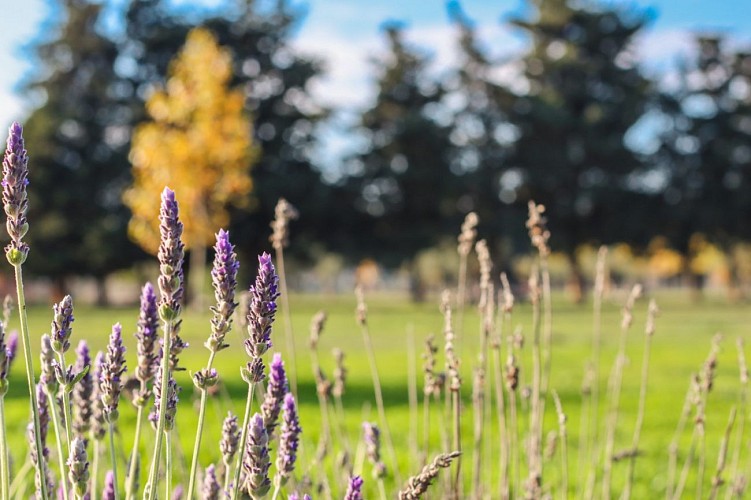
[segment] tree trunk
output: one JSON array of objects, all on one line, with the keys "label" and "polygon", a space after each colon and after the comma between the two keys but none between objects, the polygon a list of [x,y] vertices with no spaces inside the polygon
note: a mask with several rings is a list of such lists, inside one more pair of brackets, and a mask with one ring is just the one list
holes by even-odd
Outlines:
[{"label": "tree trunk", "polygon": [[188,281],[189,291],[189,305],[191,310],[196,311],[203,311],[203,291],[207,249],[205,245],[194,245],[190,252],[190,264]]},{"label": "tree trunk", "polygon": [[567,287],[569,292],[569,295],[573,303],[578,304],[583,304],[585,293],[585,280],[578,262],[574,253],[567,254],[570,266],[570,274]]},{"label": "tree trunk", "polygon": [[96,305],[100,307],[104,307],[109,306],[110,302],[107,290],[106,276],[95,276],[96,286]]},{"label": "tree trunk", "polygon": [[728,267],[728,274],[727,293],[729,301],[737,303],[745,300],[745,294],[742,285],[740,281],[738,264],[735,257],[730,250],[724,253],[727,257]]}]

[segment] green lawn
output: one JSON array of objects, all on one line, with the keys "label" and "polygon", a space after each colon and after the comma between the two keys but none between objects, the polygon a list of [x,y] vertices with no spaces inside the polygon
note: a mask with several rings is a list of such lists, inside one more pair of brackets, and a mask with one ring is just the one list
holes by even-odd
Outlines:
[{"label": "green lawn", "polygon": [[[705,495],[715,468],[720,441],[732,406],[737,402],[739,388],[736,337],[746,337],[751,311],[750,307],[709,300],[698,304],[677,292],[656,296],[661,310],[654,339],[646,415],[637,464],[634,498],[654,497],[664,493],[667,464],[667,449],[680,414],[690,376],[703,365],[714,333],[722,332],[724,339],[716,379],[707,407]],[[335,346],[345,351],[350,375],[344,400],[348,438],[355,444],[360,436],[360,424],[364,418],[377,419],[368,364],[359,328],[354,319],[354,296],[293,295],[291,302],[298,357],[299,395],[304,433],[303,467],[312,459],[322,422],[312,376],[307,340],[310,318],[322,308],[330,315],[319,347],[324,370],[330,378],[334,364],[331,351]],[[442,318],[435,301],[414,305],[405,296],[368,296],[369,320],[390,424],[398,452],[402,476],[418,469],[417,458],[409,452],[410,412],[407,394],[409,338],[414,338],[417,354],[413,360],[418,370],[418,389],[422,389],[421,354],[425,337],[434,332],[441,347]],[[554,304],[552,386],[560,394],[568,420],[571,497],[575,496],[578,479],[577,452],[580,424],[581,387],[586,364],[591,357],[592,306],[574,306],[561,299]],[[209,332],[209,314],[184,316],[183,334],[192,346],[184,352],[182,365],[188,369],[177,377],[182,390],[176,429],[183,448],[175,456],[189,462],[196,424],[197,400],[188,373],[205,365],[208,352],[202,345]],[[246,388],[239,376],[239,368],[247,361],[237,332],[231,332],[231,348],[219,353],[216,365],[228,391],[210,402],[201,464],[217,460],[221,421],[227,411],[242,412]],[[637,406],[647,300],[638,303],[628,345],[628,361],[624,377],[616,450],[626,449],[631,441]],[[76,311],[72,344],[85,337],[95,352],[105,346],[112,322],[121,321],[125,333],[135,330],[136,309],[95,309],[81,306]],[[10,391],[6,399],[7,424],[14,463],[18,469],[26,457],[25,428],[29,419],[22,356],[20,352],[10,377]],[[466,313],[461,346],[464,384],[464,469],[467,485],[470,477],[472,430],[471,397],[472,367],[477,363],[478,319],[473,307]],[[603,316],[603,352],[600,385],[604,390],[618,343],[622,295],[608,298]],[[520,325],[527,341],[522,356],[522,387],[530,383],[531,311],[528,304],[518,304],[511,323]],[[128,401],[121,404],[120,428],[124,454],[130,450],[135,413]],[[32,340],[49,330],[51,308],[33,307],[29,310]],[[344,486],[333,464],[339,442],[335,435],[334,449],[327,460],[334,498],[342,496]],[[557,489],[561,480],[559,454],[546,464],[544,484]],[[626,462],[614,464],[613,487],[620,490],[626,471]],[[284,324],[280,313],[274,335],[275,348],[284,351]],[[558,428],[552,401],[546,408],[546,431]],[[135,363],[135,345],[131,333],[126,334],[129,367]],[[363,468],[369,498],[377,496],[367,463]],[[485,429],[488,443],[496,443],[498,429],[492,424]],[[439,432],[434,424],[432,453],[438,450]],[[145,450],[151,448],[152,432],[146,432]],[[692,474],[687,490],[692,496],[696,490]],[[688,447],[688,435],[682,442],[682,458]],[[749,466],[744,446],[743,467]],[[496,447],[491,453],[495,473]],[[387,450],[382,451],[385,462],[390,464]],[[38,357],[35,353],[35,367],[39,369]]]}]

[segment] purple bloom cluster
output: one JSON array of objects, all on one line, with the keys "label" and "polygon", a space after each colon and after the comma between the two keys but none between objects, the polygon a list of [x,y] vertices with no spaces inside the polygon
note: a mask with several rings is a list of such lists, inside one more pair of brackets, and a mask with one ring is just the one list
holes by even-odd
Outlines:
[{"label": "purple bloom cluster", "polygon": [[63,300],[53,306],[53,320],[51,326],[51,334],[52,348],[58,353],[64,353],[68,351],[70,347],[70,339],[72,332],[71,323],[74,322],[72,296],[66,295]]},{"label": "purple bloom cluster", "polygon": [[[174,428],[177,405],[179,400],[178,395],[181,389],[177,384],[172,375],[172,371],[170,371],[168,380],[167,391],[167,401],[165,415],[165,430],[169,431]],[[148,417],[154,428],[157,429],[159,420],[159,413],[162,395],[161,383],[155,383],[153,388],[154,398],[154,408]],[[155,375],[157,380],[161,380],[162,367],[160,365]]]},{"label": "purple bloom cluster", "polygon": [[233,460],[238,448],[240,436],[240,431],[238,427],[238,418],[230,412],[223,422],[222,431],[222,437],[220,443],[220,449],[226,469],[229,470],[229,467]]},{"label": "purple bloom cluster", "polygon": [[287,393],[284,398],[283,406],[284,410],[281,429],[279,448],[276,463],[277,472],[276,481],[278,485],[284,485],[293,472],[295,466],[299,441],[299,436],[302,431],[299,422],[299,418],[294,397],[291,393]]},{"label": "purple bloom cluster", "polygon": [[273,439],[273,433],[278,423],[278,420],[282,405],[282,402],[289,389],[283,362],[280,353],[275,353],[270,366],[269,375],[269,380],[266,393],[261,408],[261,412],[269,439]]},{"label": "purple bloom cluster", "polygon": [[3,205],[7,218],[6,227],[11,240],[10,244],[6,248],[6,254],[12,265],[21,265],[28,255],[29,247],[22,239],[28,231],[27,213],[28,209],[27,187],[28,183],[28,159],[22,134],[24,129],[15,121],[10,127],[6,150],[4,154],[2,167],[3,171],[2,191]]},{"label": "purple bloom cluster", "polygon": [[43,465],[40,472],[40,455],[36,447],[36,441],[34,433],[34,426],[33,422],[28,425],[27,430],[27,434],[30,445],[30,454],[31,460],[35,467],[36,498],[41,498],[41,481],[45,480],[46,491],[50,492],[54,491],[54,482],[47,464],[49,461],[49,450],[46,445],[49,423],[50,422],[48,397],[43,385],[40,382],[36,387],[36,393],[40,424],[41,456]]},{"label": "purple bloom cluster", "polygon": [[122,375],[126,371],[125,358],[125,353],[126,349],[122,341],[122,331],[120,323],[116,323],[112,328],[112,332],[109,339],[105,360],[102,366],[99,381],[100,395],[103,406],[104,416],[106,421],[112,423],[116,421],[119,415],[118,410],[119,401],[122,388]]},{"label": "purple bloom cluster", "polygon": [[89,473],[89,464],[86,449],[86,441],[80,437],[76,437],[71,444],[69,457],[66,463],[69,470],[69,479],[77,496],[81,496],[85,495],[88,487]]},{"label": "purple bloom cluster", "polygon": [[[74,385],[72,393],[73,413],[73,428],[77,435],[82,436],[90,429],[93,409],[92,406],[92,399],[94,391],[94,381],[91,373],[88,372],[81,378],[80,382]],[[90,352],[86,341],[81,340],[76,350],[77,358],[75,368],[76,373],[82,373],[91,363]]]},{"label": "purple bloom cluster", "polygon": [[200,494],[200,498],[206,500],[218,500],[220,495],[221,489],[216,473],[215,465],[211,464],[206,468]]},{"label": "purple bloom cluster", "polygon": [[[0,321],[0,398],[6,394],[8,389],[8,384],[7,377],[15,352],[10,350],[9,345],[6,345],[5,338],[5,325]],[[9,343],[12,338],[9,337]]]},{"label": "purple bloom cluster", "polygon": [[179,221],[178,204],[175,198],[175,194],[170,188],[165,188],[162,193],[159,218],[160,222],[160,245],[158,251],[158,258],[160,265],[160,274],[158,283],[161,294],[160,307],[159,311],[164,320],[175,320],[179,315],[184,292],[184,279],[183,270],[184,246],[181,240],[184,225]]},{"label": "purple bloom cluster", "polygon": [[373,476],[376,478],[383,478],[386,474],[386,467],[381,460],[380,453],[380,430],[377,425],[369,422],[365,422],[362,424],[363,430],[363,437],[365,445],[365,449],[366,455],[373,466]]},{"label": "purple bloom cluster", "polygon": [[144,405],[148,397],[146,393],[146,386],[153,378],[158,362],[155,349],[158,336],[159,320],[157,306],[157,301],[152,283],[147,282],[142,289],[140,303],[140,309],[135,336],[137,340],[137,365],[134,376],[141,382],[141,389],[135,397],[143,399],[139,406]]},{"label": "purple bloom cluster", "polygon": [[102,500],[113,500],[116,498],[116,494],[115,490],[116,486],[114,483],[114,475],[111,470],[106,473],[103,492],[102,493]]},{"label": "purple bloom cluster", "polygon": [[55,367],[57,364],[51,343],[51,339],[48,334],[44,334],[41,339],[41,347],[40,352],[41,368],[40,383],[52,394],[56,394],[58,387],[58,383],[55,374]]},{"label": "purple bloom cluster", "polygon": [[351,477],[343,500],[363,500],[362,488],[364,481],[361,476],[355,476]]},{"label": "purple bloom cluster", "polygon": [[265,252],[258,257],[259,263],[255,284],[250,287],[251,301],[248,316],[248,328],[249,338],[245,343],[246,350],[251,357],[260,357],[273,346],[270,338],[277,307],[276,300],[279,296],[278,287],[278,278],[270,255]]},{"label": "purple bloom cluster", "polygon": [[97,440],[103,439],[106,433],[106,422],[104,414],[104,405],[101,396],[101,385],[99,381],[101,380],[103,371],[103,366],[105,362],[105,355],[99,350],[94,362],[94,388],[92,398],[93,404],[91,424],[92,436]]},{"label": "purple bloom cluster", "polygon": [[233,313],[238,305],[235,301],[235,291],[237,284],[236,278],[239,268],[239,262],[233,246],[229,240],[229,233],[222,229],[216,234],[215,257],[211,272],[212,282],[215,292],[216,305],[211,308],[213,315],[211,322],[212,333],[205,345],[210,351],[216,352],[229,346],[224,343],[225,336],[231,329]]},{"label": "purple bloom cluster", "polygon": [[243,468],[245,475],[245,489],[250,496],[254,498],[262,497],[269,491],[271,484],[268,473],[271,463],[269,456],[268,441],[268,437],[262,416],[256,412],[251,419],[248,435],[248,439],[245,452],[243,459]]}]

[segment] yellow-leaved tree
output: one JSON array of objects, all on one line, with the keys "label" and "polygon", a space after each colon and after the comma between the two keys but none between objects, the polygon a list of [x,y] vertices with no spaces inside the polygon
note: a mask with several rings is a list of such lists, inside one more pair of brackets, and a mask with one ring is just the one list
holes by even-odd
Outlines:
[{"label": "yellow-leaved tree", "polygon": [[156,91],[147,99],[146,108],[150,121],[140,124],[134,132],[130,157],[133,168],[133,184],[123,195],[133,214],[129,224],[129,235],[148,252],[156,253],[159,243],[158,213],[161,192],[166,185],[174,190],[180,205],[181,219],[184,225],[184,241],[191,254],[189,283],[194,301],[200,299],[206,260],[206,248],[213,243],[215,231],[229,224],[228,205],[241,206],[247,202],[251,187],[250,167],[257,156],[257,149],[253,144],[251,120],[244,110],[244,97],[241,90],[228,87],[232,73],[230,53],[219,46],[212,32],[198,27],[188,34],[185,45],[170,65],[166,87]]}]

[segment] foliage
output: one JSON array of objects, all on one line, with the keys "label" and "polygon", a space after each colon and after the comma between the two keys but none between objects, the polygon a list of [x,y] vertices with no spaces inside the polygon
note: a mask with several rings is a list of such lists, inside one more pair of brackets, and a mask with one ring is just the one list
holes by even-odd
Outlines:
[{"label": "foliage", "polygon": [[[125,230],[129,214],[118,195],[130,179],[130,169],[127,159],[128,132],[125,124],[127,109],[121,99],[121,81],[113,70],[118,51],[114,43],[97,31],[102,6],[83,0],[65,0],[60,2],[63,18],[47,40],[34,47],[41,68],[26,85],[27,91],[43,100],[26,121],[26,138],[32,157],[33,170],[29,184],[30,217],[40,229],[29,236],[35,254],[28,261],[29,271],[61,281],[71,275],[91,275],[101,278],[114,271],[128,266],[143,255],[128,241]],[[75,213],[75,217],[62,216]]]}]

